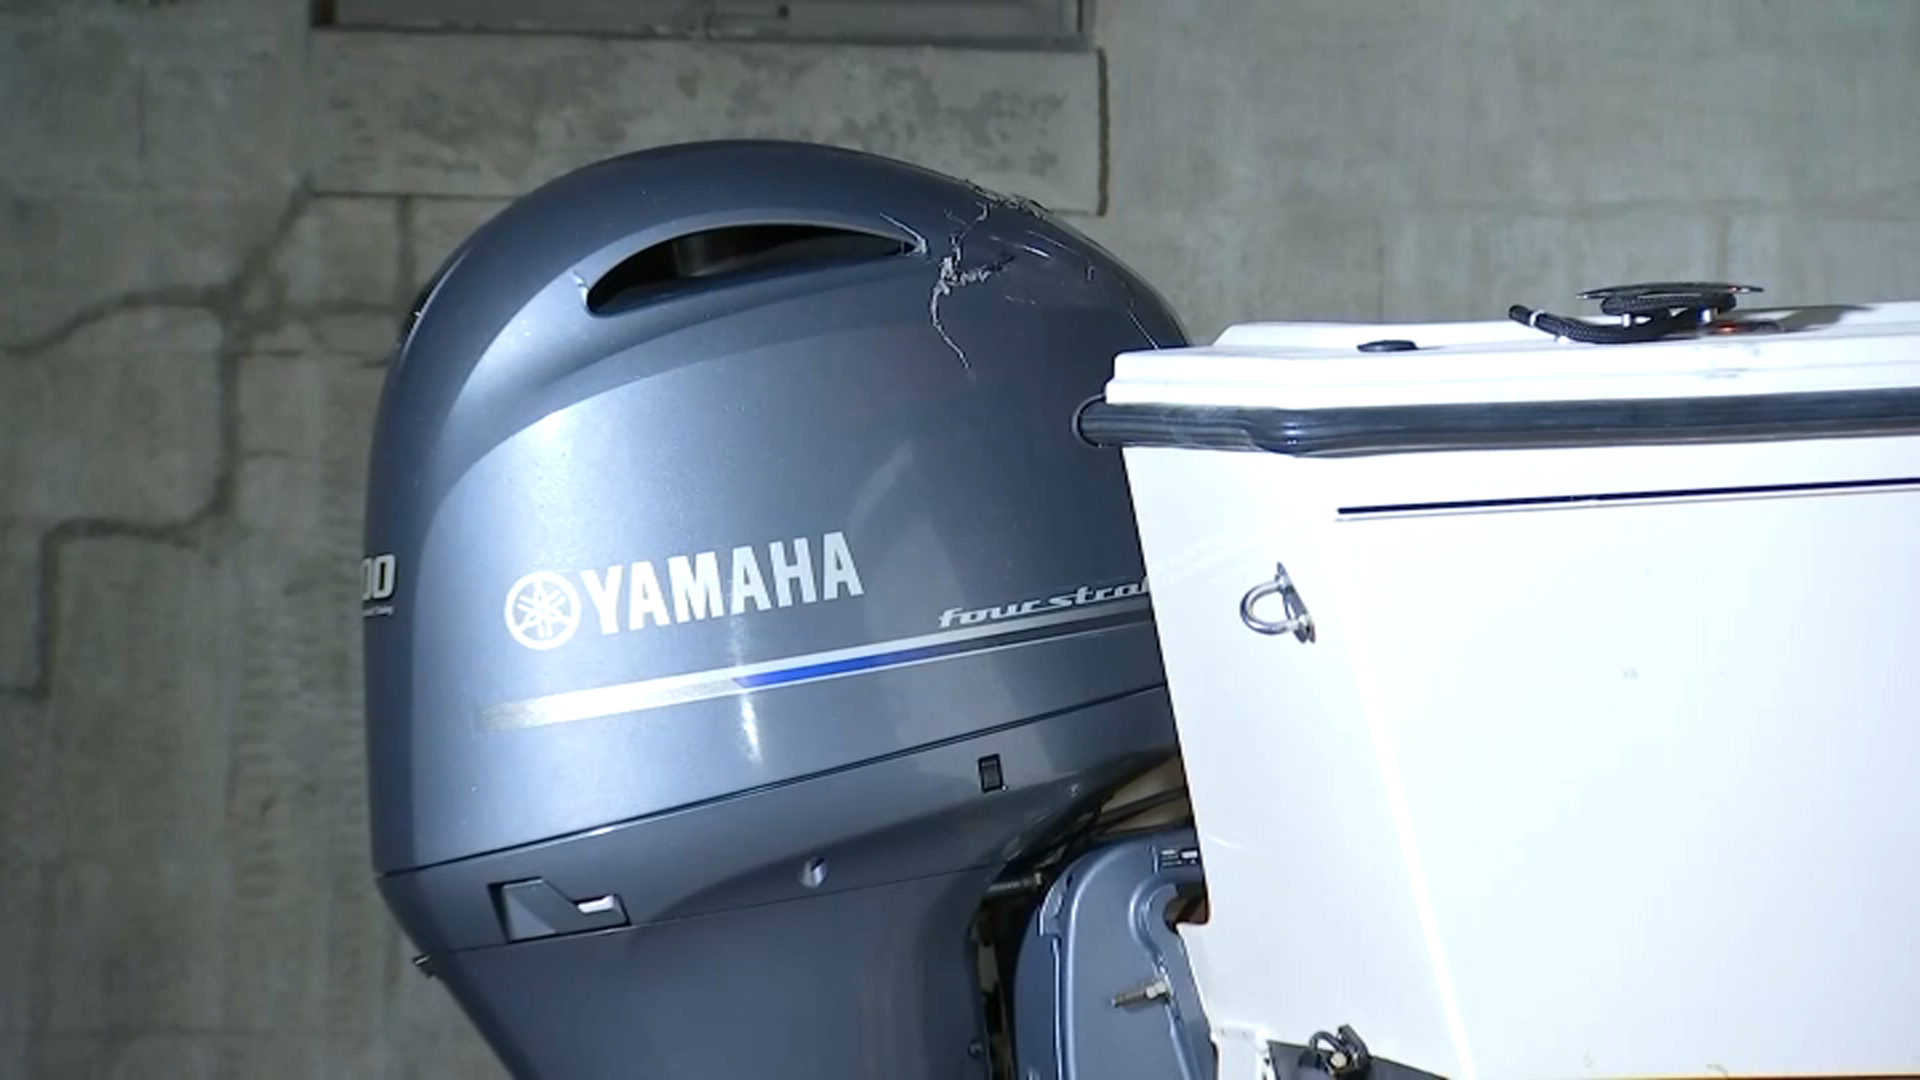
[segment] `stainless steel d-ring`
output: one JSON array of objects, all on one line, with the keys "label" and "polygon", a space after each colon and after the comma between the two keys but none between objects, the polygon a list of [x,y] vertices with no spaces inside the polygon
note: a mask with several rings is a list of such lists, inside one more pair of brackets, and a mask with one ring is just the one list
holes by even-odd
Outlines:
[{"label": "stainless steel d-ring", "polygon": [[[1266,635],[1278,635],[1291,632],[1300,642],[1312,642],[1316,635],[1311,615],[1294,586],[1283,564],[1276,563],[1276,572],[1271,580],[1255,586],[1243,595],[1240,605],[1240,617],[1244,624],[1256,632]],[[1281,599],[1286,616],[1283,620],[1275,621],[1261,618],[1254,613],[1254,608],[1261,600],[1276,596]]]}]

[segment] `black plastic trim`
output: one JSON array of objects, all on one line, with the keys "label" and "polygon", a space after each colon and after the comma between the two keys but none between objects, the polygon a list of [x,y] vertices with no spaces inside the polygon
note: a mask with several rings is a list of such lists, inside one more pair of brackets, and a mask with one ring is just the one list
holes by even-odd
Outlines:
[{"label": "black plastic trim", "polygon": [[1194,448],[1276,453],[1296,457],[1347,456],[1388,453],[1777,440],[1795,438],[1920,434],[1920,387],[1878,390],[1627,400],[1432,405],[1304,410],[1155,405],[1117,405],[1098,398],[1084,405],[1074,419],[1080,437],[1095,446]]},{"label": "black plastic trim", "polygon": [[1801,494],[1827,494],[1920,488],[1920,477],[1883,478],[1676,489],[1664,489],[1439,501],[1342,507],[1336,512],[1345,517],[1443,511],[1518,509],[1673,500]]},{"label": "black plastic trim", "polygon": [[[1306,1045],[1271,1040],[1268,1044],[1270,1059],[1275,1067],[1275,1074],[1278,1080],[1335,1080],[1322,1070],[1303,1067],[1301,1061]],[[1363,1074],[1353,1074],[1365,1080],[1443,1080],[1441,1076],[1375,1056],[1371,1057],[1369,1069]]]}]

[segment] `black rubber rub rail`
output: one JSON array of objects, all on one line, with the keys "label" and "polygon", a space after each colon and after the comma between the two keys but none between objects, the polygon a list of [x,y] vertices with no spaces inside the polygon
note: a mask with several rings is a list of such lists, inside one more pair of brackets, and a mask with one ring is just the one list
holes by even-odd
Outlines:
[{"label": "black rubber rub rail", "polygon": [[1112,404],[1099,397],[1082,406],[1074,420],[1081,439],[1098,447],[1167,447],[1263,452],[1303,457],[1338,456],[1431,451],[1667,444],[1920,434],[1920,387],[1876,390],[1685,398],[1430,405],[1302,410],[1224,407]]}]

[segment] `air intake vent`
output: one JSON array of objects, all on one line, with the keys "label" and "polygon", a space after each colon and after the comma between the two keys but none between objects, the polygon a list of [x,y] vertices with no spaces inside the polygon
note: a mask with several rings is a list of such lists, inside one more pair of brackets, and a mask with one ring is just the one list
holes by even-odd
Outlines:
[{"label": "air intake vent", "polygon": [[686,235],[642,250],[614,266],[589,289],[586,300],[589,311],[596,315],[612,313],[691,284],[712,285],[774,270],[853,263],[897,257],[915,249],[896,238],[844,229],[797,225],[749,225],[716,229]]}]

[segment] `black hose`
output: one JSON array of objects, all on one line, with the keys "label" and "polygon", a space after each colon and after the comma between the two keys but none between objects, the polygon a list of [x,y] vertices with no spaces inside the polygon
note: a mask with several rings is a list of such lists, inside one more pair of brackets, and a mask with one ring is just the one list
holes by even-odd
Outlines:
[{"label": "black hose", "polygon": [[1651,341],[1699,326],[1698,311],[1690,309],[1681,313],[1654,317],[1632,324],[1597,324],[1513,305],[1508,314],[1514,321],[1530,326],[1557,337],[1590,344],[1625,344]]},{"label": "black hose", "polygon": [[1602,313],[1624,321],[1602,325],[1513,304],[1508,313],[1511,319],[1554,336],[1590,344],[1626,344],[1652,341],[1675,334],[1696,330],[1704,323],[1735,308],[1737,292],[1758,290],[1750,286],[1692,282],[1667,282],[1630,286],[1620,286],[1581,294],[1584,299],[1600,299]]}]

